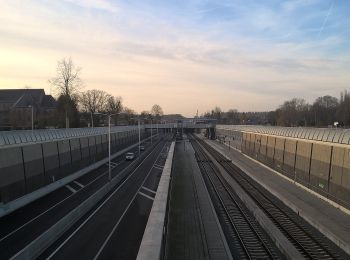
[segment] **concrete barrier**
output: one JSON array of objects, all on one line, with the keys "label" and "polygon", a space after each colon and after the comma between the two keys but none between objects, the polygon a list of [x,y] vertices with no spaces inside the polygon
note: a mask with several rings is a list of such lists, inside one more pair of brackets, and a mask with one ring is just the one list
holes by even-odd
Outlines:
[{"label": "concrete barrier", "polygon": [[57,144],[56,142],[53,142],[49,143],[43,143],[42,146],[44,158],[44,163],[45,173],[46,183],[49,183],[54,182],[59,174],[59,164],[58,149]]},{"label": "concrete barrier", "polygon": [[276,137],[275,146],[274,159],[273,157],[274,164],[274,168],[279,169],[277,170],[282,170],[283,165],[284,161],[284,157],[285,143],[286,139],[284,138]]},{"label": "concrete barrier", "polygon": [[267,147],[268,136],[266,135],[261,135],[260,144],[259,152],[258,156],[258,160],[264,163],[266,163],[266,159],[267,159],[266,155]]},{"label": "concrete barrier", "polygon": [[7,202],[17,198],[25,194],[25,181],[23,161],[22,155],[22,151],[20,147],[15,147],[13,148],[0,149],[0,201]]},{"label": "concrete barrier", "polygon": [[145,230],[141,243],[137,257],[137,260],[154,260],[161,259],[161,253],[163,242],[163,233],[165,221],[167,204],[168,200],[168,193],[172,167],[173,156],[174,152],[175,142],[172,142],[169,151],[163,170],[161,178],[158,186],[157,191],[152,207]]},{"label": "concrete barrier", "polygon": [[72,167],[72,171],[75,171],[81,168],[82,158],[81,154],[81,150],[80,139],[76,138],[78,139],[71,139],[70,142],[71,161]]},{"label": "concrete barrier", "polygon": [[273,165],[274,159],[275,148],[276,138],[272,136],[268,136],[267,144],[266,155],[266,162],[271,166]]},{"label": "concrete barrier", "polygon": [[[105,159],[99,161],[89,166],[63,178],[55,182],[45,186],[33,192],[28,194],[22,193],[13,200],[5,204],[0,204],[0,217],[7,215],[16,210],[30,203],[67,184],[82,176],[91,171],[98,168],[103,165],[107,163],[109,159],[105,157]],[[138,142],[116,153],[111,155],[111,159],[112,159],[123,154],[128,150],[138,146]],[[19,152],[21,152],[20,148],[16,147],[18,148],[0,149],[0,156],[2,151],[7,150],[19,149]],[[16,176],[16,174],[11,174],[12,178]],[[20,183],[24,185],[23,178]],[[150,138],[147,138],[141,142],[144,142]],[[11,181],[11,178],[7,178],[6,180]],[[12,155],[16,156],[16,152]],[[4,182],[5,186],[8,183]],[[17,175],[19,179],[21,177]]]},{"label": "concrete barrier", "polygon": [[332,146],[319,143],[314,143],[313,145],[311,161],[310,172],[310,188],[318,192],[323,195],[327,196],[329,190],[328,183],[330,171],[330,167],[332,152]]},{"label": "concrete barrier", "polygon": [[93,163],[97,161],[96,154],[97,151],[96,146],[96,140],[95,136],[93,136],[88,138],[89,140],[89,149],[90,159],[90,163]]},{"label": "concrete barrier", "polygon": [[298,140],[296,154],[295,170],[296,176],[296,181],[302,184],[307,187],[309,186],[310,176],[310,169],[311,157],[312,147],[313,143],[304,141]]},{"label": "concrete barrier", "polygon": [[25,171],[26,189],[26,193],[29,193],[40,188],[45,185],[44,164],[41,144],[34,144],[32,145],[25,146],[21,149],[23,149],[23,159]]},{"label": "concrete barrier", "polygon": [[297,140],[287,138],[285,142],[284,158],[283,165],[283,174],[284,174],[290,178],[294,179],[295,177],[295,164],[296,154]]},{"label": "concrete barrier", "polygon": [[[337,132],[330,140],[330,136],[322,136],[322,132],[319,128],[311,132],[309,128],[302,131],[298,128],[291,128],[284,132],[285,138],[281,132],[276,132],[276,135],[272,134],[264,134],[241,131],[242,138],[240,151],[245,154],[263,163],[272,167],[289,178],[297,182],[316,193],[328,198],[346,208],[350,209],[350,148],[349,144],[334,143],[344,139],[343,132]],[[236,132],[235,130],[223,129],[217,129],[218,136],[223,135],[230,135],[229,131]],[[252,141],[255,138],[254,146]],[[297,137],[296,132],[300,132]],[[344,138],[346,143],[348,139]],[[253,146],[255,151],[252,152]]]},{"label": "concrete barrier", "polygon": [[90,161],[89,141],[87,137],[82,137],[84,138],[80,138],[81,156],[81,165],[85,166],[89,165]]},{"label": "concrete barrier", "polygon": [[136,160],[116,176],[112,180],[110,183],[108,183],[102,187],[95,193],[70,212],[60,220],[41,235],[16,254],[11,259],[23,260],[30,259],[34,259],[38,257],[41,253],[53,243],[66,231],[71,227],[83,216],[87,213],[102,199],[118,184],[125,178],[128,172],[129,168],[133,167],[138,161]]},{"label": "concrete barrier", "polygon": [[59,160],[60,164],[60,173],[58,177],[60,179],[67,176],[67,175],[71,173],[71,160],[70,145],[69,140],[64,140],[62,141],[58,141]]}]

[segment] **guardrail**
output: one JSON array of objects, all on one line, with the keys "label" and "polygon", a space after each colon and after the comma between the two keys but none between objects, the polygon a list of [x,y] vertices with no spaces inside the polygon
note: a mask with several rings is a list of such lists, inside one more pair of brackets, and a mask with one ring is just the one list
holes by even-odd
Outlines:
[{"label": "guardrail", "polygon": [[169,151],[163,170],[161,178],[158,186],[157,191],[144,233],[140,247],[137,257],[137,260],[147,260],[151,259],[155,260],[160,259],[163,242],[163,233],[166,214],[166,210],[167,206],[170,177],[172,168],[172,164],[174,152],[175,142],[172,142]]}]

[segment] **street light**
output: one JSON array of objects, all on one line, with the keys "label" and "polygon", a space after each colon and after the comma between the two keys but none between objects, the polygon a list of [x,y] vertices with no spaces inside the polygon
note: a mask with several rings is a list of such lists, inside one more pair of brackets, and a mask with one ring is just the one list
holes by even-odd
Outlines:
[{"label": "street light", "polygon": [[33,120],[34,114],[34,106],[32,105],[27,106],[30,108],[31,108],[31,124],[32,134],[33,136],[34,124]]},{"label": "street light", "polygon": [[151,145],[153,143],[152,140],[153,129],[152,122],[152,117],[151,120]]},{"label": "street light", "polygon": [[[140,123],[141,119],[138,115],[137,119],[138,121],[138,140],[139,138],[138,147],[138,158],[140,161],[141,147],[140,149],[141,139],[140,130],[141,132],[140,127]],[[135,118],[130,118],[133,119]]]},{"label": "street light", "polygon": [[124,112],[116,113],[112,114],[108,114],[96,112],[96,113],[93,114],[100,115],[108,116],[108,143],[109,157],[109,161],[108,166],[109,164],[109,174],[108,176],[110,182],[112,178],[111,173],[111,118],[112,116],[122,114],[127,114]]}]

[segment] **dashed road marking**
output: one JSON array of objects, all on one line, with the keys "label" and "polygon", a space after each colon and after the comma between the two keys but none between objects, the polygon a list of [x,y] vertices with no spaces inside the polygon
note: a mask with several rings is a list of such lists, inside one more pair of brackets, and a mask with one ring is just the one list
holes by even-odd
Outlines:
[{"label": "dashed road marking", "polygon": [[76,190],[69,185],[64,186],[67,188],[73,193],[78,192]]},{"label": "dashed road marking", "polygon": [[144,186],[141,187],[141,188],[154,194],[156,194],[156,191],[154,191]]},{"label": "dashed road marking", "polygon": [[140,190],[138,193],[139,194],[153,201],[154,199],[154,198],[146,194],[141,192]]},{"label": "dashed road marking", "polygon": [[154,167],[160,168],[164,168],[164,166],[156,164],[154,164]]},{"label": "dashed road marking", "polygon": [[84,185],[76,181],[73,181],[74,183],[82,188],[84,188]]}]

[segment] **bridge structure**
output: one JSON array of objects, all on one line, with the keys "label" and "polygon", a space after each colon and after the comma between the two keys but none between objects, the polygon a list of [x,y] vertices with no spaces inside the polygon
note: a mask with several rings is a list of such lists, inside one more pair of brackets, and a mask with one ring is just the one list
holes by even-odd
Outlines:
[{"label": "bridge structure", "polygon": [[[288,258],[348,258],[350,250],[350,129],[226,125],[217,125],[215,120],[194,118],[172,122],[135,125],[89,128],[32,130],[0,132],[0,258],[67,258],[78,257],[100,259],[124,257],[131,259],[230,259],[246,256],[260,258],[266,255],[276,257],[284,255]],[[293,237],[295,230],[283,230],[277,225],[290,220],[289,228],[298,222],[298,234],[306,234],[302,237]],[[232,237],[233,231],[241,238],[242,247],[237,245]],[[270,216],[270,212],[279,212],[293,219]],[[249,247],[254,232],[259,233],[251,251]],[[133,153],[136,159],[129,161],[124,159],[127,152]],[[229,215],[240,211],[244,212],[241,217]],[[139,136],[142,142],[143,152],[138,149]],[[184,139],[173,139],[179,132]],[[240,206],[233,212],[233,201]],[[107,160],[109,147],[111,151],[111,161]],[[248,231],[248,227],[256,229],[251,235]],[[110,146],[108,141],[109,129],[111,134]],[[191,229],[191,239],[187,238]]]}]

